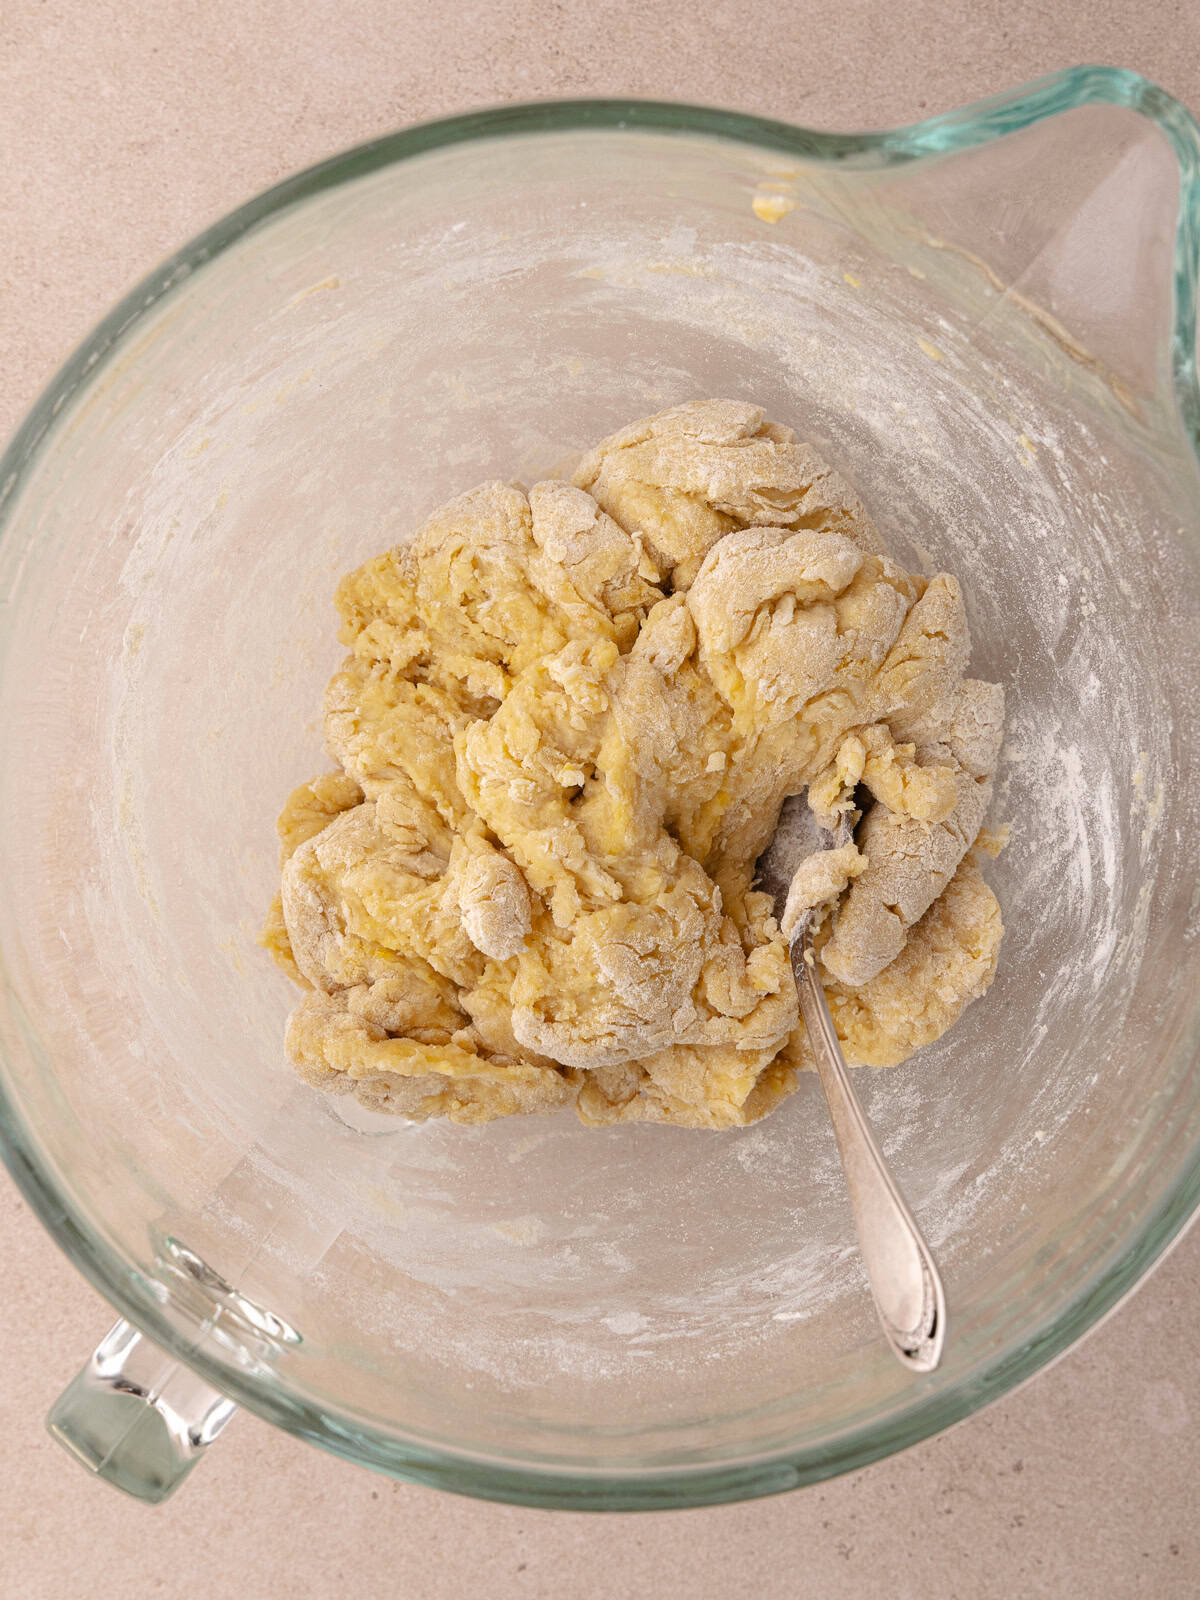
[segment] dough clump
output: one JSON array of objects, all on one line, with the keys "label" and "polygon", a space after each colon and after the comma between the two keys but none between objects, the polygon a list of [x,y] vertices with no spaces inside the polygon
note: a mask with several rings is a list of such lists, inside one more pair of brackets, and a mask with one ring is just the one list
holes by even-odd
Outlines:
[{"label": "dough clump", "polygon": [[746,1124],[771,1111],[810,1062],[777,909],[752,884],[785,796],[800,792],[831,826],[867,790],[872,798],[854,842],[827,862],[804,864],[793,901],[833,907],[820,931],[818,960],[848,1060],[892,1065],[940,1035],[991,982],[1003,927],[972,850],[988,805],[1003,725],[1003,691],[964,676],[970,645],[961,591],[953,576],[916,577],[890,561],[857,494],[815,451],[750,403],[715,399],[678,406],[619,431],[584,457],[572,482],[486,483],[442,507],[414,537],[349,573],[336,592],[347,656],[325,693],[324,727],[335,770],[297,788],[280,815],[281,885],[262,940],[304,992],[287,1025],[287,1052],[304,1080],[386,1112],[471,1123],[573,1104],[585,1124],[648,1120],[714,1129]]}]

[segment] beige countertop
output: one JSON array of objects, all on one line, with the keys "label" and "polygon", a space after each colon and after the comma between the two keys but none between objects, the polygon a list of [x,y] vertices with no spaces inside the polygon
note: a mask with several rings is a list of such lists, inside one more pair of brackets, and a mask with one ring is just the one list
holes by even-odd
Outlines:
[{"label": "beige countertop", "polygon": [[[1010,1597],[1192,1597],[1200,1592],[1200,1536],[1193,1507],[1200,1464],[1200,1233],[1184,1240],[1135,1299],[1049,1373],[949,1434],[836,1483],[759,1503],[685,1513],[598,1517],[486,1505],[390,1482],[327,1457],[243,1414],[173,1502],[150,1511],[89,1480],[42,1432],[43,1412],[112,1320],[112,1314],[66,1263],[5,1177],[0,1180],[0,1361],[0,1600],[71,1600],[100,1593],[131,1600],[202,1592],[208,1600],[444,1597],[713,1600],[746,1593],[767,1600],[885,1595],[891,1600]],[[1200,14],[1191,0],[1051,6],[1032,0],[986,0],[952,11],[933,0],[731,0],[695,1],[474,0],[457,8],[432,0],[10,0],[0,13],[0,357],[0,434],[10,431],[63,357],[130,282],[199,228],[279,177],[340,148],[414,120],[503,99],[602,93],[691,98],[835,129],[912,120],[1084,60],[1133,67],[1200,109]]]}]

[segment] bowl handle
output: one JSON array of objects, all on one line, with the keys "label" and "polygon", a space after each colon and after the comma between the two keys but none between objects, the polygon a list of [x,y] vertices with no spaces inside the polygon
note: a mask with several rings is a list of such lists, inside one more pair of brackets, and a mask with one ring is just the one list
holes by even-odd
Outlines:
[{"label": "bowl handle", "polygon": [[50,1410],[46,1423],[50,1434],[90,1471],[135,1498],[154,1505],[168,1499],[237,1410],[236,1404],[145,1338],[129,1322],[117,1322]]}]

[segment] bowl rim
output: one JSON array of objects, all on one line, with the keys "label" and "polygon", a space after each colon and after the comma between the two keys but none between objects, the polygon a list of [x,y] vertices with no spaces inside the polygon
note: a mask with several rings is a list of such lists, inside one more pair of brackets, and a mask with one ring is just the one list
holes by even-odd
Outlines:
[{"label": "bowl rim", "polygon": [[[489,1457],[374,1427],[358,1415],[305,1402],[277,1382],[265,1383],[184,1335],[146,1284],[75,1204],[47,1161],[0,1074],[0,1155],[34,1213],[80,1272],[124,1318],[208,1382],[266,1420],[338,1455],[401,1479],[482,1498],[541,1507],[620,1511],[691,1507],[758,1497],[817,1482],[869,1464],[964,1419],[1045,1368],[1117,1307],[1184,1231],[1200,1204],[1200,1150],[1118,1258],[1100,1267],[1063,1309],[976,1372],[942,1388],[933,1377],[913,1380],[910,1397],[887,1420],[856,1424],[832,1444],[781,1449],[730,1464],[613,1468]],[[1170,370],[1179,421],[1200,463],[1200,395],[1196,366],[1196,309],[1200,240],[1200,126],[1177,100],[1133,71],[1081,65],[917,123],[879,132],[829,133],[733,111],[672,102],[597,98],[510,104],[421,123],[348,149],[269,188],[198,234],[137,284],[98,324],[53,377],[0,457],[0,535],[21,485],[68,402],[163,297],[259,224],[312,197],[390,166],[464,142],[566,132],[657,132],[722,139],[845,169],[875,171],[978,147],[1064,112],[1091,105],[1130,108],[1164,133],[1179,163],[1180,195],[1175,244]]]}]

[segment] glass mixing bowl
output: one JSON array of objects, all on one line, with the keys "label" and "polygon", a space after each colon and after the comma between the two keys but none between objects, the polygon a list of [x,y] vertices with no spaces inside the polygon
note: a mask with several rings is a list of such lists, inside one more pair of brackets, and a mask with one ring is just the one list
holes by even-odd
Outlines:
[{"label": "glass mixing bowl", "polygon": [[[38,1215],[123,1318],[56,1407],[51,1426],[91,1467],[148,1499],[165,1495],[238,1403],[316,1443],[386,1473],[483,1496],[574,1508],[674,1507],[765,1494],[859,1466],[960,1419],[1047,1363],[1116,1303],[1183,1228],[1200,1195],[1200,1078],[1196,1077],[1200,571],[1194,323],[1200,134],[1181,107],[1130,73],[1081,68],[965,111],[880,136],[835,136],[688,106],[605,102],[517,106],[418,127],[335,158],[251,202],[179,252],[106,319],[36,405],[1,468],[3,1124],[7,1160]],[[441,500],[490,475],[534,478],[623,421],[690,397],[749,397],[820,445],[858,486],[902,561],[959,574],[970,600],[977,672],[1009,686],[1009,732],[993,815],[1013,836],[991,872],[1009,929],[994,990],[939,1043],[899,1070],[856,1075],[868,1112],[944,1270],[951,1330],[941,1370],[914,1382],[878,1335],[816,1079],[760,1126],[716,1135],[649,1126],[586,1131],[569,1115],[467,1129],[358,1115],[296,1082],[281,1049],[290,989],[254,941],[276,879],[274,813],[290,786],[324,768],[317,708],[338,657],[331,600],[338,575],[407,533]]]}]

